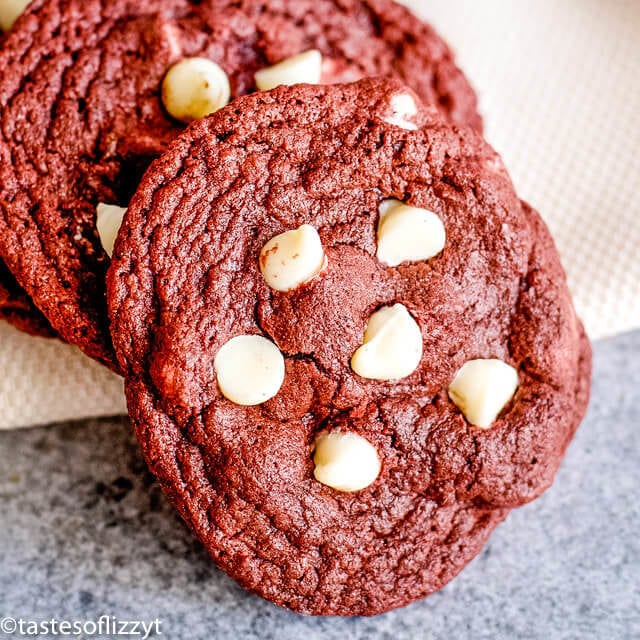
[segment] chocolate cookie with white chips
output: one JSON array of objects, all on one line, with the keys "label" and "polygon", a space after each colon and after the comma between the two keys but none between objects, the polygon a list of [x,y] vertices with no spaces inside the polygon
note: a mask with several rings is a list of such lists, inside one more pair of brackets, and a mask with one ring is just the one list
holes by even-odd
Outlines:
[{"label": "chocolate cookie with white chips", "polygon": [[[443,587],[477,554],[493,529],[511,509],[538,497],[550,484],[587,405],[591,365],[591,348],[573,308],[558,255],[541,217],[520,201],[498,156],[474,131],[452,127],[432,108],[422,108],[413,92],[395,81],[369,80],[350,85],[286,87],[241,98],[219,112],[192,125],[147,172],[123,220],[107,282],[114,345],[125,377],[129,411],[146,460],[174,505],[220,567],[245,587],[282,606],[316,615],[371,615],[408,604]],[[393,105],[415,104],[414,114],[399,122]]]},{"label": "chocolate cookie with white chips", "polygon": [[[5,37],[0,58],[0,258],[61,337],[111,368],[117,367],[109,335],[104,282],[118,209],[125,209],[142,173],[188,122],[220,109],[232,98],[263,88],[300,82],[337,82],[372,75],[398,76],[455,123],[481,128],[475,94],[454,61],[450,50],[433,29],[390,0],[76,0],[34,0]],[[416,106],[402,102],[395,105],[395,118],[401,120]]]}]

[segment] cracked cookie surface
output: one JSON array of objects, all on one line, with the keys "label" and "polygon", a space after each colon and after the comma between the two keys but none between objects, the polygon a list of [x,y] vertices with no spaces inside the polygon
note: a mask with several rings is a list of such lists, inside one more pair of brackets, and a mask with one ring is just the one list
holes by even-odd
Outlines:
[{"label": "cracked cookie surface", "polygon": [[161,83],[171,65],[186,57],[199,56],[217,62],[229,77],[232,97],[255,90],[255,72],[307,49],[320,49],[324,60],[321,82],[331,83],[371,75],[392,75],[404,80],[455,122],[481,127],[475,95],[453,60],[452,53],[432,29],[390,0],[148,0],[35,0],[6,36],[0,55],[0,187],[0,253],[11,272],[62,337],[106,365],[116,368],[107,322],[104,277],[109,262],[96,231],[96,206],[101,202],[126,207],[144,169],[184,127],[167,116],[160,99]]},{"label": "cracked cookie surface", "polygon": [[[573,309],[556,249],[540,217],[518,198],[497,154],[476,133],[448,126],[433,109],[419,108],[411,131],[389,122],[390,104],[408,91],[394,81],[369,80],[345,86],[284,88],[250,96],[191,126],[148,171],[133,199],[116,244],[108,284],[113,340],[126,381],[128,406],[145,458],[173,503],[221,567],[245,587],[281,605],[312,614],[369,615],[401,606],[438,590],[477,554],[489,534],[511,509],[539,496],[550,484],[588,402],[591,349]],[[350,364],[371,315],[384,306],[403,304],[422,334],[422,355],[416,370],[398,381],[368,380],[356,374]],[[256,406],[239,406],[225,397],[218,386],[214,364],[221,347],[240,334],[262,336],[275,344],[285,360],[284,381],[274,397]],[[498,358],[517,369],[520,388],[490,429],[473,428],[448,397],[447,389],[459,368],[472,358]],[[432,258],[387,266],[376,257],[380,205],[390,197],[430,211],[440,218],[447,233],[444,249]],[[314,479],[314,444],[320,432],[346,431],[365,438],[377,451],[381,468],[376,480],[360,492],[339,492]],[[327,258],[323,269],[292,290],[276,291],[262,275],[261,251],[273,238],[305,224],[316,228]]]}]

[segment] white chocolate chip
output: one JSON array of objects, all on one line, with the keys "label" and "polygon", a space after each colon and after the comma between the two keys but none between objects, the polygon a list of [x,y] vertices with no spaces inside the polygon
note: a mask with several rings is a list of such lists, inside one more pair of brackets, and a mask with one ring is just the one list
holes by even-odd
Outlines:
[{"label": "white chocolate chip", "polygon": [[396,304],[389,307],[384,307],[371,315],[364,334],[363,345],[356,351],[351,360],[351,367],[359,375],[367,379],[393,381],[409,376],[417,369],[422,355],[423,345],[421,332],[419,326],[403,304]]},{"label": "white chocolate chip", "polygon": [[274,343],[260,335],[241,335],[233,338],[221,347],[216,356],[214,362],[219,388],[226,398],[238,405],[249,406],[261,404],[274,397],[279,391],[285,376],[285,364],[283,355]]},{"label": "white chocolate chip", "polygon": [[97,216],[96,226],[103,247],[106,253],[111,257],[113,252],[115,241],[127,209],[114,205],[99,203],[96,208]]},{"label": "white chocolate chip", "polygon": [[168,113],[177,120],[187,123],[206,116],[219,110],[228,104],[231,94],[228,76],[220,66],[206,58],[193,57],[184,59],[172,66],[166,74],[162,84],[162,101]]},{"label": "white chocolate chip", "polygon": [[298,228],[276,236],[266,243],[261,252],[259,262],[261,271],[268,285],[278,291],[287,291],[295,288],[309,281],[322,271],[326,263],[326,259],[320,238],[315,228],[306,224]]},{"label": "white chocolate chip", "polygon": [[392,97],[390,102],[392,114],[383,119],[388,123],[410,131],[416,131],[418,127],[415,122],[415,118],[418,113],[418,108],[415,100],[411,94],[404,93],[400,94],[396,94]]},{"label": "white chocolate chip", "polygon": [[477,427],[484,429],[491,427],[504,407],[513,397],[519,385],[518,373],[516,369],[498,359],[478,359],[467,361],[457,373],[448,390],[449,395],[454,404],[460,409],[469,423]]},{"label": "white chocolate chip", "polygon": [[182,31],[175,22],[163,22],[160,27],[160,35],[162,40],[167,47],[168,53],[171,59],[177,59],[183,57],[182,54]]},{"label": "white chocolate chip", "polygon": [[23,12],[31,0],[0,0],[0,29],[7,32],[13,25],[17,19]]},{"label": "white chocolate chip", "polygon": [[379,456],[374,446],[366,439],[354,433],[331,432],[321,434],[316,441],[314,459],[315,466],[314,475],[317,481],[336,490],[346,492],[353,492],[361,490],[372,484],[378,477],[381,467]]},{"label": "white chocolate chip", "polygon": [[377,236],[378,243],[377,256],[380,261],[392,267],[396,266],[406,261],[416,261],[427,260],[439,254],[444,248],[446,241],[446,233],[441,219],[434,213],[428,210],[406,205],[398,200],[392,199],[383,202],[380,207],[380,217],[378,225]]},{"label": "white chocolate chip", "polygon": [[269,90],[281,85],[293,85],[302,83],[311,84],[319,84],[322,70],[322,54],[316,50],[310,50],[287,59],[275,65],[256,72],[255,77],[256,85],[259,90]]}]

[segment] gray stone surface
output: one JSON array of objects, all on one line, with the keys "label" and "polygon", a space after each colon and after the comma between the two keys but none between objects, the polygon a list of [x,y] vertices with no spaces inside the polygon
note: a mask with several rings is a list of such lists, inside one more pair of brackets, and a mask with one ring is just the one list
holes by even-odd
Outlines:
[{"label": "gray stone surface", "polygon": [[597,343],[592,406],[552,490],[535,503],[512,513],[491,539],[481,556],[442,592],[408,608],[371,619],[311,619],[288,613],[242,591],[208,561],[207,556],[172,512],[146,470],[124,420],[95,421],[0,434],[0,618],[92,620],[105,613],[123,620],[162,620],[160,637],[191,640],[234,639],[322,640],[399,639],[413,638],[493,640],[523,638],[607,640],[640,637],[640,508],[637,495],[640,482],[640,332]]}]

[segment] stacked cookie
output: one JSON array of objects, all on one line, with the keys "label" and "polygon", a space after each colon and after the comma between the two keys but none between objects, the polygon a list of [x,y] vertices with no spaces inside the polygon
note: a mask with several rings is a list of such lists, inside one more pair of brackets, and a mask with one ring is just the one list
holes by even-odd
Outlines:
[{"label": "stacked cookie", "polygon": [[370,615],[407,604],[442,587],[473,557],[509,510],[537,497],[549,486],[587,405],[591,350],[572,305],[557,252],[539,215],[519,200],[498,155],[482,139],[474,94],[435,31],[389,0],[147,0],[35,0],[6,37],[1,48],[0,253],[6,264],[3,316],[29,331],[56,334],[124,376],[130,415],[146,459],[166,493],[221,568],[247,588],[283,606],[311,614]]}]

